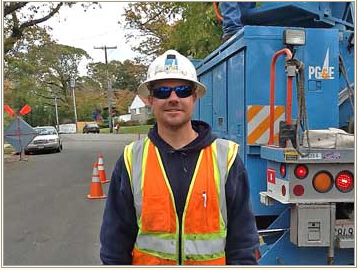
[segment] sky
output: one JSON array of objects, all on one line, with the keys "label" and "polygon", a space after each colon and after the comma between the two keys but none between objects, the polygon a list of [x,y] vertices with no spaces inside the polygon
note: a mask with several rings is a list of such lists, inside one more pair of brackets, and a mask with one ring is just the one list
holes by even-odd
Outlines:
[{"label": "sky", "polygon": [[[123,61],[127,59],[134,59],[136,53],[132,51],[128,42],[125,38],[125,32],[131,30],[126,30],[118,24],[118,21],[123,21],[122,13],[126,2],[100,2],[101,8],[97,7],[94,10],[91,6],[86,12],[77,4],[71,8],[65,7],[61,7],[60,13],[41,24],[54,28],[49,32],[58,43],[84,49],[93,59],[94,62],[105,62],[105,56],[104,50],[98,49],[94,49],[94,47],[101,47],[105,45],[108,47],[113,47],[117,46],[117,49],[107,50],[108,61],[116,60]],[[86,63],[82,63],[80,69],[83,74]]]}]

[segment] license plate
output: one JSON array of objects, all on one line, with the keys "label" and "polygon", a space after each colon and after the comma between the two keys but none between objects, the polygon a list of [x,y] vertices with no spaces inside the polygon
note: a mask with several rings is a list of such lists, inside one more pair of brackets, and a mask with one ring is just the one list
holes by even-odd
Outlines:
[{"label": "license plate", "polygon": [[350,238],[354,239],[354,220],[344,219],[342,220],[336,220],[335,229],[335,236],[339,238],[345,239]]},{"label": "license plate", "polygon": [[39,149],[43,149],[44,147],[44,145],[38,145],[37,148]]}]

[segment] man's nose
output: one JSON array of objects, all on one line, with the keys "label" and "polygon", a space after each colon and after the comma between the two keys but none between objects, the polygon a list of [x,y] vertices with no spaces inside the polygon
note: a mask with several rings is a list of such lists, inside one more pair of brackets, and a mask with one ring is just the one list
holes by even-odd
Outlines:
[{"label": "man's nose", "polygon": [[179,100],[179,98],[176,93],[175,91],[171,91],[170,94],[169,98],[167,99],[172,100]]}]

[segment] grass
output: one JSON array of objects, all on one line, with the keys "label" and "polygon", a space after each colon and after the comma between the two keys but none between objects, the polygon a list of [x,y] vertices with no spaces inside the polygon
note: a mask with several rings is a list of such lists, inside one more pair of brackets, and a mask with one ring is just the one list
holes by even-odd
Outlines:
[{"label": "grass", "polygon": [[7,155],[14,153],[12,152],[15,152],[15,149],[10,145],[6,145],[8,144],[4,145],[4,155],[8,154]]},{"label": "grass", "polygon": [[[147,134],[149,130],[152,126],[153,125],[143,125],[139,126],[126,126],[120,127],[119,134]],[[109,133],[109,128],[104,128],[99,131],[102,133]],[[113,133],[115,133],[115,131],[113,128]]]}]

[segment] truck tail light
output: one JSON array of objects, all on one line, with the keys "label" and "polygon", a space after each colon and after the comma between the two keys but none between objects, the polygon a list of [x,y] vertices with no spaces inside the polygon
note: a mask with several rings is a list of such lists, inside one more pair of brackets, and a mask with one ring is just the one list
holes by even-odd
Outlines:
[{"label": "truck tail light", "polygon": [[294,173],[296,177],[300,179],[304,179],[308,174],[308,170],[307,166],[300,164],[299,166],[298,164],[294,170]]},{"label": "truck tail light", "polygon": [[294,185],[293,191],[294,195],[298,196],[302,196],[304,193],[304,187],[301,185],[296,185],[295,187]]},{"label": "truck tail light", "polygon": [[335,180],[335,184],[338,190],[345,193],[350,191],[353,189],[354,185],[354,177],[352,173],[349,171],[346,170],[339,172],[336,176]]},{"label": "truck tail light", "polygon": [[312,184],[316,191],[320,192],[321,193],[325,193],[329,191],[332,188],[333,184],[333,176],[327,171],[319,171],[313,178]]},{"label": "truck tail light", "polygon": [[281,162],[280,169],[280,174],[282,178],[283,176],[283,179],[286,175],[286,165],[282,163]]}]

